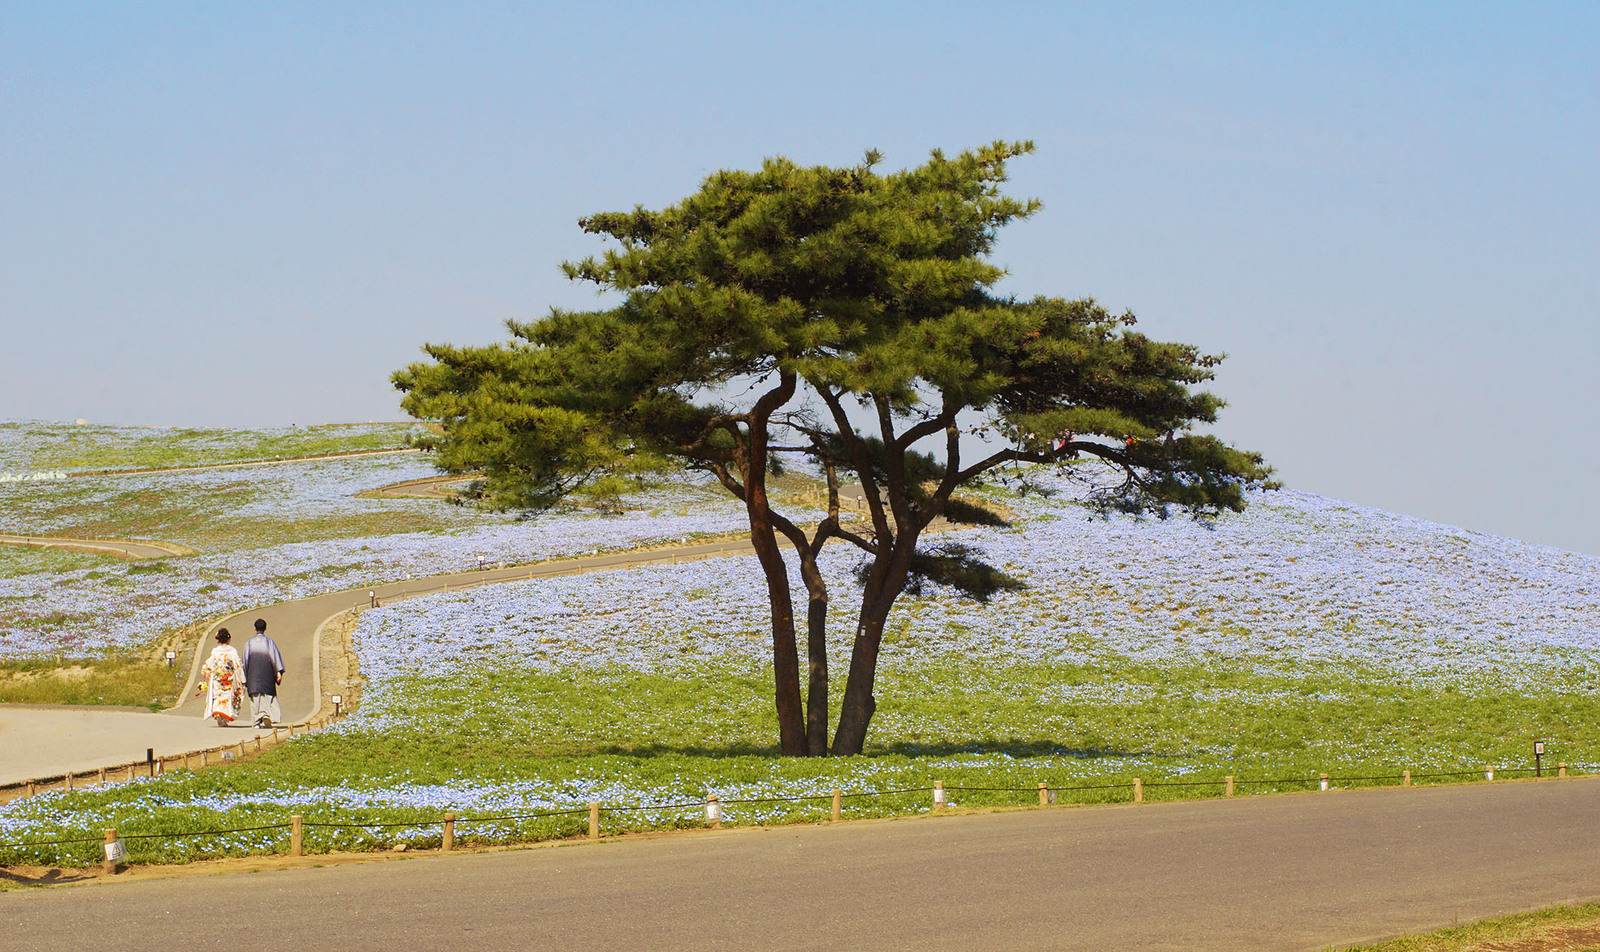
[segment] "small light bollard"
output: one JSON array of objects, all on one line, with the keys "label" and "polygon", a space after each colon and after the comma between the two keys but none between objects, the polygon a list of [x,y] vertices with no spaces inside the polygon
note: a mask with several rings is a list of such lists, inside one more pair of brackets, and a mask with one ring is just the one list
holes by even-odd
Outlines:
[{"label": "small light bollard", "polygon": [[378,600],[375,591],[369,590],[368,594],[369,596],[369,607],[375,608],[379,606]]},{"label": "small light bollard", "polygon": [[342,703],[343,700],[342,695],[335,694],[331,696],[331,700],[334,706],[334,716],[337,717],[341,715]]},{"label": "small light bollard", "polygon": [[705,818],[707,826],[712,829],[719,829],[722,821],[722,808],[718,797],[713,795],[706,798],[705,809]]},{"label": "small light bollard", "polygon": [[1535,765],[1535,773],[1536,777],[1542,777],[1542,756],[1545,751],[1545,743],[1542,741],[1536,741],[1534,745]]},{"label": "small light bollard", "polygon": [[116,828],[105,828],[104,833],[104,849],[103,872],[107,874],[116,874],[125,864],[125,848],[117,833]]},{"label": "small light bollard", "polygon": [[173,667],[177,654],[175,650],[167,650],[165,653],[166,663],[169,668]]},{"label": "small light bollard", "polygon": [[936,780],[933,784],[932,794],[933,800],[933,809],[937,811],[941,811],[945,809],[947,805],[946,793],[942,781]]},{"label": "small light bollard", "polygon": [[1485,777],[1486,781],[1494,781],[1494,772],[1493,768],[1486,768],[1484,772]]},{"label": "small light bollard", "polygon": [[1319,775],[1319,779],[1320,791],[1327,791],[1330,789],[1328,776],[1325,772]]}]

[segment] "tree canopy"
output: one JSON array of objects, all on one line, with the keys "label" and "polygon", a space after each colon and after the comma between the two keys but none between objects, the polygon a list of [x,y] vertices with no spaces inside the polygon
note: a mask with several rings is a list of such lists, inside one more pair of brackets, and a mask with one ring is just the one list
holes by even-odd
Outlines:
[{"label": "tree canopy", "polygon": [[[405,410],[441,429],[425,442],[445,472],[482,474],[474,490],[488,505],[538,511],[578,492],[608,493],[627,477],[680,469],[706,471],[746,506],[754,547],[767,585],[780,746],[788,754],[828,754],[827,586],[816,559],[830,541],[863,552],[859,610],[833,754],[860,753],[875,706],[873,687],[884,625],[898,596],[928,577],[983,597],[1013,583],[958,541],[929,545],[926,532],[937,517],[956,523],[994,518],[956,493],[1005,463],[1060,465],[1087,458],[1101,460],[1090,498],[1105,510],[1165,515],[1174,507],[1201,518],[1243,508],[1246,488],[1274,485],[1260,455],[1230,447],[1195,428],[1213,422],[1223,402],[1202,389],[1221,359],[1187,344],[1155,341],[1133,330],[1133,314],[1114,315],[1090,299],[1004,297],[993,290],[1005,272],[988,259],[1000,227],[1036,213],[1040,203],[1005,196],[1006,162],[1033,150],[1031,143],[996,143],[951,157],[935,151],[922,166],[885,174],[876,153],[847,168],[805,167],[774,157],[756,171],[717,171],[693,195],[666,209],[596,214],[578,224],[608,242],[603,253],[562,266],[569,277],[621,295],[620,305],[589,311],[554,310],[541,320],[508,323],[512,340],[485,347],[425,346],[428,358],[395,374]],[[800,525],[773,507],[768,483],[788,460],[808,462],[828,486],[828,514],[816,525]],[[806,602],[806,690],[802,696],[795,602],[786,559],[796,559]],[[840,516],[840,489],[857,485],[868,517],[864,526]]]}]

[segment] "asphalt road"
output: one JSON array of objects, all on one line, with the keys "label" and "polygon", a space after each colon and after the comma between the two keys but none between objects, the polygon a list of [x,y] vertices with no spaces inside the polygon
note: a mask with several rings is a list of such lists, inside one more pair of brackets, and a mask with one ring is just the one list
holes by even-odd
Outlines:
[{"label": "asphalt road", "polygon": [[383,863],[0,893],[0,951],[93,948],[166,951],[188,943],[237,942],[300,949],[634,950],[1189,950],[1311,950],[1362,942],[1600,896],[1600,778],[1434,788],[1393,788],[1193,802],[1062,809],[687,834],[474,855],[420,856]]}]

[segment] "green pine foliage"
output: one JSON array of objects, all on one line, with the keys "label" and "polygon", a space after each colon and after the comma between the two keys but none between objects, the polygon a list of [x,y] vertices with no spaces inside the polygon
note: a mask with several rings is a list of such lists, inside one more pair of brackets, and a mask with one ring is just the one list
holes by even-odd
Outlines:
[{"label": "green pine foliage", "polygon": [[[1166,516],[1173,506],[1203,519],[1242,508],[1246,488],[1273,485],[1260,455],[1235,449],[1194,428],[1214,422],[1223,401],[1203,389],[1222,358],[1136,333],[1132,314],[1113,315],[1090,299],[1008,298],[992,290],[1006,271],[989,259],[999,228],[1037,213],[1040,203],[1004,195],[1007,162],[1034,149],[1028,142],[998,142],[951,157],[935,151],[922,166],[883,174],[876,152],[851,168],[804,167],[778,157],[753,170],[715,172],[695,194],[666,209],[596,214],[579,225],[609,243],[603,253],[564,265],[568,277],[623,296],[620,306],[588,312],[554,310],[542,320],[510,323],[511,341],[485,347],[426,346],[428,358],[395,374],[406,411],[438,428],[420,439],[447,473],[482,473],[471,492],[486,505],[537,511],[577,493],[605,501],[622,481],[678,468],[707,471],[745,504],[770,593],[781,744],[786,752],[824,754],[828,696],[825,636],[816,629],[829,596],[813,564],[830,541],[857,546],[866,556],[859,623],[833,752],[858,752],[874,707],[872,685],[884,625],[898,595],[920,579],[937,578],[984,598],[1008,581],[971,552],[931,551],[921,538],[936,518],[983,519],[952,497],[990,470],[1012,462],[1061,463],[1084,456],[1105,460],[1123,478],[1096,488],[1101,508]],[[798,526],[770,505],[767,483],[789,458],[804,462],[827,478],[832,514],[816,526]],[[839,488],[859,483],[870,525],[848,524],[838,516]],[[808,694],[802,716],[796,627],[807,624]],[[799,621],[785,562],[799,560],[808,610]],[[776,547],[780,535],[795,546],[791,557]]]}]

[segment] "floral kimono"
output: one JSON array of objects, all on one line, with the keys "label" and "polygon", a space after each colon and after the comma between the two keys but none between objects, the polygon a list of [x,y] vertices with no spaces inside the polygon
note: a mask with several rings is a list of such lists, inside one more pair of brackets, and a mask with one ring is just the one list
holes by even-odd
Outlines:
[{"label": "floral kimono", "polygon": [[208,701],[204,716],[217,718],[219,724],[231,723],[236,717],[243,699],[244,685],[244,671],[242,662],[236,650],[229,644],[218,644],[213,650],[202,668],[202,676],[209,678]]}]

